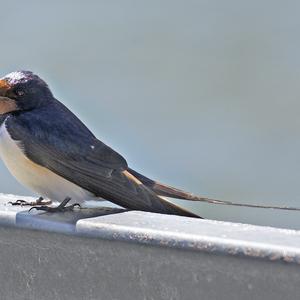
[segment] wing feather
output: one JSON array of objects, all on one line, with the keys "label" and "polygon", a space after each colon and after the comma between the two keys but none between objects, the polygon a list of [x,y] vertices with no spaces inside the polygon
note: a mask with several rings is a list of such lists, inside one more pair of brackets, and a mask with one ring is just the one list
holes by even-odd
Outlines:
[{"label": "wing feather", "polygon": [[126,208],[140,210],[189,216],[197,216],[158,196],[128,171],[127,162],[123,157],[101,141],[97,140],[94,136],[77,117],[69,111],[67,120],[64,113],[67,109],[58,105],[51,109],[51,116],[55,115],[57,119],[49,125],[49,110],[42,110],[38,112],[28,112],[14,116],[10,116],[6,122],[7,129],[13,139],[20,141],[27,156],[36,163],[49,169],[55,173],[91,192],[97,196],[104,198]]}]

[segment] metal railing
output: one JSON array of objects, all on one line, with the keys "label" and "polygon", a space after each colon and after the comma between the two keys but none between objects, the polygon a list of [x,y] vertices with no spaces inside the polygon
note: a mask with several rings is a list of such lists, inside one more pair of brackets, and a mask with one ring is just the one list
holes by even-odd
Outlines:
[{"label": "metal railing", "polygon": [[81,209],[73,212],[55,213],[28,212],[28,208],[5,205],[13,196],[2,195],[0,202],[0,280],[1,288],[0,299],[169,299],[298,299],[300,294],[300,231],[282,229],[208,220],[204,220],[110,208]]}]

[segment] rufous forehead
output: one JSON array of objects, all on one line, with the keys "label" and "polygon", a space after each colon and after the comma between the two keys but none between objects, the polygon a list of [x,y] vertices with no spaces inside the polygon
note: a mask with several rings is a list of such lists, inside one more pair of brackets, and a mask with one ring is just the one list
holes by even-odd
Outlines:
[{"label": "rufous forehead", "polygon": [[9,89],[11,86],[10,85],[6,80],[2,79],[0,81],[0,89]]}]

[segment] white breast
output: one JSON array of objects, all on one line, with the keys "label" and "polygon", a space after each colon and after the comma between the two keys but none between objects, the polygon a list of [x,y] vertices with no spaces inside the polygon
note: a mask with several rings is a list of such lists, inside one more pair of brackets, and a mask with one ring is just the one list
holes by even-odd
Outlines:
[{"label": "white breast", "polygon": [[67,196],[72,198],[72,202],[82,202],[86,200],[90,200],[95,199],[95,196],[89,192],[45,168],[33,162],[26,157],[23,152],[21,143],[12,139],[7,130],[5,124],[6,120],[0,127],[0,155],[5,164],[10,171],[16,178],[18,181],[35,192],[39,195],[52,200],[61,202]]}]

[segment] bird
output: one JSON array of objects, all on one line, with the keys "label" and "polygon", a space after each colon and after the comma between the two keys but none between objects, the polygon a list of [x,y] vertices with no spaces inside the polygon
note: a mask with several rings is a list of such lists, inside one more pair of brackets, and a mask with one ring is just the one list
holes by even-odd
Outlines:
[{"label": "bird", "polygon": [[[184,208],[169,201],[166,197],[190,200],[196,200],[197,196],[151,179],[129,167],[125,158],[100,140],[88,129],[84,123],[61,102],[55,98],[47,83],[33,72],[21,70],[10,73],[0,79],[0,155],[7,168],[16,178],[19,182],[41,196],[34,204],[39,205],[41,210],[49,211],[66,210],[87,200],[107,200],[129,210],[137,210],[156,213],[176,215],[188,217],[201,218],[200,216]],[[61,202],[57,208],[41,205],[44,199]],[[71,199],[74,205],[66,206]]]}]

